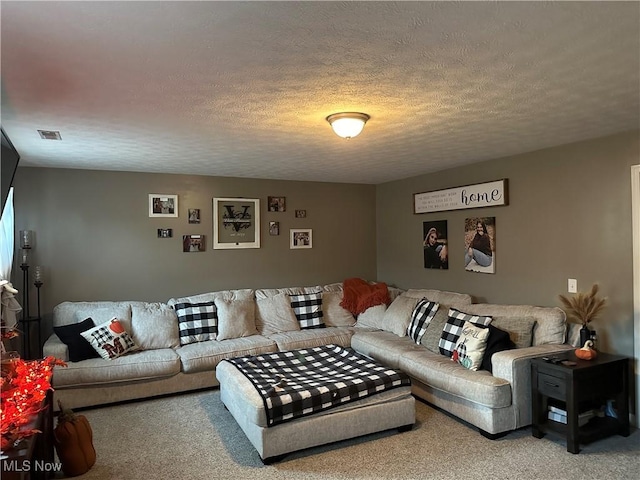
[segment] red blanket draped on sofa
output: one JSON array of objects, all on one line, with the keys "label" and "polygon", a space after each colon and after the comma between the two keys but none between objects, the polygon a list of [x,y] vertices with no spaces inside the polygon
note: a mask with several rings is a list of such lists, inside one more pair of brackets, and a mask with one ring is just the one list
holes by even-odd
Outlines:
[{"label": "red blanket draped on sofa", "polygon": [[390,299],[387,284],[382,282],[371,284],[364,280],[359,278],[350,278],[343,281],[343,299],[340,305],[349,311],[355,316],[363,312],[369,307],[382,304],[390,304]]}]

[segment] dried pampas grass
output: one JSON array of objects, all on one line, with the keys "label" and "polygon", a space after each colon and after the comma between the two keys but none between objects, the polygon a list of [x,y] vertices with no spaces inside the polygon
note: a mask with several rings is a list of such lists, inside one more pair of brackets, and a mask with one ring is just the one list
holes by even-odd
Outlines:
[{"label": "dried pampas grass", "polygon": [[587,294],[580,292],[570,298],[563,295],[558,296],[564,306],[568,317],[576,320],[584,326],[585,326],[598,316],[605,306],[607,302],[607,298],[598,298],[599,287],[595,283]]}]

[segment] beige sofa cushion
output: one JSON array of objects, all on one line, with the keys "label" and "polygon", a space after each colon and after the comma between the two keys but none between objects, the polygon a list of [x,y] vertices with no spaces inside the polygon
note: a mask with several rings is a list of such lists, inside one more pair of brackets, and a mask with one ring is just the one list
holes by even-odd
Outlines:
[{"label": "beige sofa cushion", "polygon": [[404,294],[400,294],[389,306],[385,312],[382,324],[382,329],[390,332],[402,337],[407,335],[407,329],[410,323],[412,314],[419,299],[419,298],[407,296]]},{"label": "beige sofa cushion", "polygon": [[300,330],[300,325],[291,306],[288,294],[282,292],[272,296],[262,297],[256,300],[256,326],[259,333],[265,335],[288,331],[295,331]]},{"label": "beige sofa cushion", "polygon": [[[260,300],[264,298],[268,298],[282,293],[286,293],[288,295],[299,295],[306,292],[304,287],[285,287],[283,288],[260,288],[255,291],[256,300]],[[312,287],[315,289],[314,292],[320,291],[319,287]]]},{"label": "beige sofa cushion", "polygon": [[516,348],[524,348],[532,346],[533,336],[533,329],[536,323],[536,319],[533,317],[514,317],[494,316],[493,318],[492,325],[509,333],[510,340],[516,345]]},{"label": "beige sofa cushion", "polygon": [[108,360],[101,358],[95,358],[69,363],[67,367],[62,368],[58,367],[54,368],[53,383],[53,389],[63,387],[85,387],[99,385],[109,385],[120,382],[129,382],[173,376],[179,373],[181,368],[180,359],[173,349],[166,348],[144,351],[139,351]]},{"label": "beige sofa cushion", "polygon": [[179,355],[183,372],[188,373],[193,373],[207,371],[214,375],[215,368],[220,361],[226,358],[239,357],[247,355],[258,355],[264,353],[276,352],[278,350],[275,342],[261,335],[254,335],[254,336],[231,339],[222,341],[212,340],[188,344],[177,348],[175,351]]},{"label": "beige sofa cushion", "polygon": [[385,313],[387,309],[387,305],[383,304],[370,307],[366,310],[358,315],[356,325],[357,328],[372,329],[382,330],[383,321]]},{"label": "beige sofa cushion", "polygon": [[217,341],[236,338],[252,336],[257,334],[255,318],[255,302],[253,298],[229,300],[219,297],[214,300],[217,309],[218,323],[218,331],[216,337]]},{"label": "beige sofa cushion", "polygon": [[131,302],[131,310],[132,314],[131,325],[131,331],[133,339],[140,348],[146,350],[160,348],[173,348],[180,345],[177,314],[174,309],[164,303]]},{"label": "beige sofa cushion", "polygon": [[182,297],[169,299],[168,305],[173,307],[177,303],[198,303],[215,301],[217,299],[221,299],[229,301],[234,300],[254,299],[254,289],[236,289],[234,290],[227,290],[205,293]]},{"label": "beige sofa cushion", "polygon": [[332,327],[330,328],[302,329],[304,330],[283,332],[269,335],[268,338],[276,342],[280,351],[285,351],[303,348],[309,348],[331,344],[339,345],[345,347],[350,347],[353,330],[346,327]]},{"label": "beige sofa cushion", "polygon": [[551,344],[562,344],[565,338],[566,320],[565,312],[559,308],[555,307],[544,307],[521,305],[477,304],[473,304],[460,309],[467,313],[477,315],[485,315],[494,317],[508,317],[514,319],[535,319],[535,325],[533,328],[533,333],[532,346]]},{"label": "beige sofa cushion", "polygon": [[423,349],[406,352],[399,359],[399,368],[409,375],[434,389],[443,391],[456,397],[491,408],[502,408],[512,406],[512,388],[510,382],[502,378],[494,377],[491,373],[482,370],[476,371],[469,370],[459,364],[444,356]]},{"label": "beige sofa cushion", "polygon": [[114,317],[118,319],[126,330],[130,332],[132,329],[131,316],[131,301],[125,301],[116,302],[112,301],[96,301],[94,302],[63,302],[55,306],[53,310],[53,326],[62,326],[81,322],[87,318],[92,318],[96,326],[108,322]]},{"label": "beige sofa cushion", "polygon": [[339,327],[354,326],[356,322],[355,318],[350,312],[340,305],[343,297],[343,291],[322,291],[324,322],[328,327]]},{"label": "beige sofa cushion", "polygon": [[436,313],[427,328],[421,340],[421,344],[431,352],[434,353],[439,354],[439,343],[442,333],[442,331],[448,320],[449,306],[441,303]]},{"label": "beige sofa cushion", "polygon": [[473,299],[470,295],[461,293],[429,289],[409,289],[401,295],[419,299],[426,298],[430,301],[441,303],[451,306],[470,305]]}]

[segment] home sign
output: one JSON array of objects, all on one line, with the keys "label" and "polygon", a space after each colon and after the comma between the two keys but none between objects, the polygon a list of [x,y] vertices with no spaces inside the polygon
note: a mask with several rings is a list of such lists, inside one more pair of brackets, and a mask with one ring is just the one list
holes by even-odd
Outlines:
[{"label": "home sign", "polygon": [[414,213],[416,214],[443,211],[506,205],[508,205],[507,178],[495,181],[428,192],[418,193],[414,194]]}]

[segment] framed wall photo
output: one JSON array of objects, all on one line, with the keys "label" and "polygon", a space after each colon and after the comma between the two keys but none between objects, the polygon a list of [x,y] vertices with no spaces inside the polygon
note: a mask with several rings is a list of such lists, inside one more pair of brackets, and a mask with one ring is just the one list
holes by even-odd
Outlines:
[{"label": "framed wall photo", "polygon": [[440,221],[423,222],[423,240],[424,262],[424,268],[435,269],[448,269],[448,250],[447,227],[447,220],[438,220]]},{"label": "framed wall photo", "polygon": [[183,235],[183,252],[201,252],[205,251],[205,235]]},{"label": "framed wall photo", "polygon": [[465,249],[465,270],[475,272],[492,274],[495,273],[496,245],[495,246],[496,226],[496,217],[477,217],[465,219],[465,235],[464,239]]},{"label": "framed wall photo", "polygon": [[295,210],[295,218],[306,218],[306,210]]},{"label": "framed wall photo", "polygon": [[279,222],[275,221],[270,221],[269,224],[269,235],[274,236],[278,236],[279,234]]},{"label": "framed wall photo", "polygon": [[268,212],[286,212],[286,197],[268,196]]},{"label": "framed wall photo", "polygon": [[308,249],[312,248],[312,229],[290,229],[290,249]]},{"label": "framed wall photo", "polygon": [[149,194],[149,217],[178,217],[178,195],[168,194]]},{"label": "framed wall photo", "polygon": [[188,223],[191,224],[199,224],[200,222],[200,209],[188,209]]},{"label": "framed wall photo", "polygon": [[213,211],[214,249],[227,249],[260,248],[260,200],[243,198],[213,198]]},{"label": "framed wall photo", "polygon": [[172,229],[168,228],[159,228],[161,229],[157,229],[157,237],[160,238],[172,238]]}]

